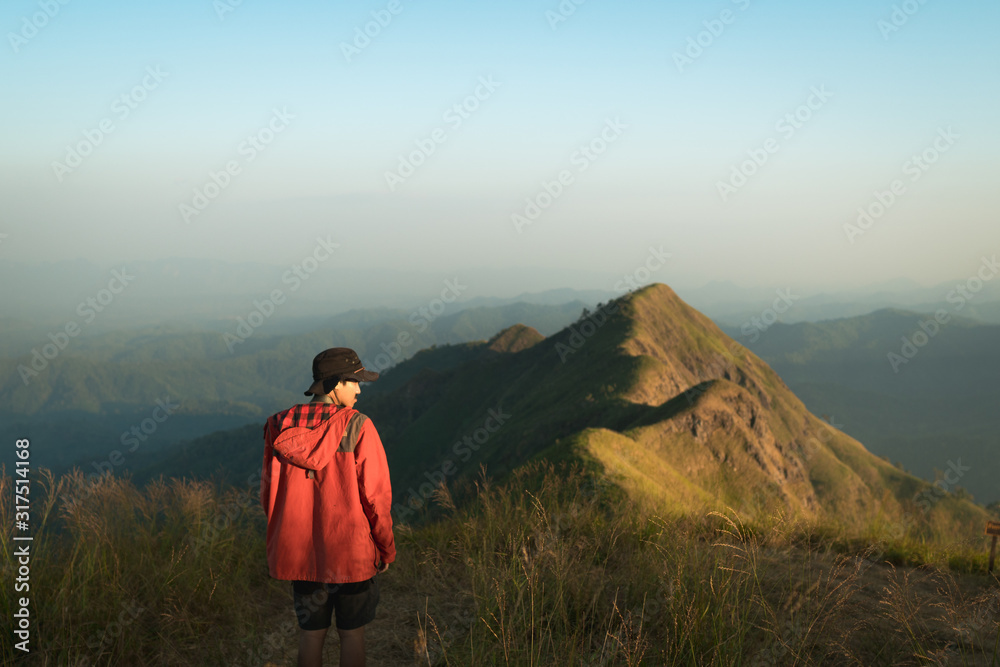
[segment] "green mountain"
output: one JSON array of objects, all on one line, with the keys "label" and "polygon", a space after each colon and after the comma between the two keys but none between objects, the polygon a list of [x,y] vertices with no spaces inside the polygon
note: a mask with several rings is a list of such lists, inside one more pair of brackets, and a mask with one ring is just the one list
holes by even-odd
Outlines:
[{"label": "green mountain", "polygon": [[[662,285],[653,285],[604,305],[585,318],[547,338],[521,327],[502,332],[490,341],[426,349],[381,378],[388,391],[363,397],[358,407],[374,420],[386,445],[393,477],[396,513],[401,519],[420,512],[440,481],[456,489],[478,476],[482,465],[492,475],[502,475],[533,459],[578,460],[647,507],[673,513],[732,507],[751,517],[781,512],[801,519],[835,523],[854,529],[877,524],[901,532],[911,529],[939,536],[968,537],[982,530],[985,510],[953,494],[947,494],[871,454],[861,443],[811,414],[774,371]],[[260,453],[260,433],[244,444],[248,471]],[[249,431],[231,437],[232,452],[240,451],[235,439],[252,435]]]}]

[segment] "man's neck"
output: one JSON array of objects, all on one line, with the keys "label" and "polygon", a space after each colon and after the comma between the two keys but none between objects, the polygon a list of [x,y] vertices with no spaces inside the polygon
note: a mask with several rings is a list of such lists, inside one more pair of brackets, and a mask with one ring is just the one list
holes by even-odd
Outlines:
[{"label": "man's neck", "polygon": [[321,403],[332,404],[336,405],[332,397],[326,394],[321,395],[314,395],[310,403]]}]

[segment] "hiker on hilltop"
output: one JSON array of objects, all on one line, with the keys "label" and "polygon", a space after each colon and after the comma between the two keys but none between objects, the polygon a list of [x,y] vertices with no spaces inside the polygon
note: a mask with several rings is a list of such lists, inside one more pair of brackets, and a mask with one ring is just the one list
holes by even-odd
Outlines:
[{"label": "hiker on hilltop", "polygon": [[300,627],[298,666],[302,667],[321,666],[323,646],[334,611],[340,643],[340,666],[365,665],[364,627],[373,620],[379,597],[378,573],[384,572],[396,556],[390,513],[391,499],[390,477],[383,445],[370,419],[353,409],[360,391],[359,382],[376,380],[380,374],[366,370],[353,349],[332,347],[313,358],[313,383],[305,393],[313,399],[271,416],[264,427],[265,442],[260,500],[267,516],[266,548],[270,577],[293,582],[294,607]]}]

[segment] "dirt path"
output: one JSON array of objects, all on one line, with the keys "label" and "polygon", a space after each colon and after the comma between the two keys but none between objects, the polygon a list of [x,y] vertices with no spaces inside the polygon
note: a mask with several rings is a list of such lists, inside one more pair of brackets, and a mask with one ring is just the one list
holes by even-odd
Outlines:
[{"label": "dirt path", "polygon": [[[416,591],[406,589],[391,568],[380,576],[380,600],[375,619],[366,629],[366,647],[369,667],[403,667],[413,665],[427,665],[426,654],[419,649],[425,646],[419,639],[422,635],[420,625],[425,616],[427,596]],[[297,623],[281,644],[269,654],[265,667],[295,667],[297,655],[298,629]],[[324,655],[324,665],[334,666],[338,664],[339,644],[335,629],[331,628],[327,636]],[[290,586],[285,610],[277,610],[272,619],[272,627],[279,628],[295,622]],[[442,590],[441,595],[451,595],[452,591]]]}]

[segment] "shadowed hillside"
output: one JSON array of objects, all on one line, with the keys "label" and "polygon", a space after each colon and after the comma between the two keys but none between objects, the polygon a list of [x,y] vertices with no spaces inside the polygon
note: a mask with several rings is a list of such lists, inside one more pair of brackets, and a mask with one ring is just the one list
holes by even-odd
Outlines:
[{"label": "shadowed hillside", "polygon": [[938,480],[952,492],[967,490],[982,504],[1000,501],[1000,460],[997,456],[996,406],[1000,400],[1000,366],[1000,327],[978,323],[941,310],[938,323],[933,315],[886,309],[863,316],[806,324],[775,324],[751,337],[749,347],[769,363],[814,413],[832,415],[841,428],[866,444],[871,451],[899,462],[921,477]]},{"label": "shadowed hillside", "polygon": [[362,407],[377,423],[391,459],[398,512],[421,506],[438,482],[468,479],[484,464],[491,473],[502,474],[533,458],[582,460],[601,470],[643,503],[670,511],[702,510],[727,506],[750,513],[788,512],[797,517],[856,524],[885,523],[898,533],[914,528],[937,534],[954,533],[967,536],[983,529],[984,510],[952,496],[928,495],[931,486],[872,455],[863,445],[811,414],[774,371],[662,285],[654,285],[599,308],[587,318],[527,348],[498,355],[485,343],[426,350],[385,376],[389,383],[397,373],[408,379],[388,395],[370,399]]}]

